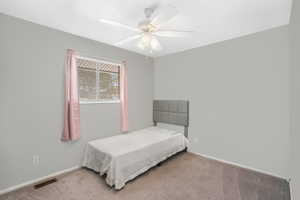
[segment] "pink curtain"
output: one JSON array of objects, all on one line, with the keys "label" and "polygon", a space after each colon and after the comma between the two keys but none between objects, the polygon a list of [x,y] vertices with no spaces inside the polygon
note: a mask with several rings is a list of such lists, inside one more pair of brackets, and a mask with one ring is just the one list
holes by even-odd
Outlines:
[{"label": "pink curtain", "polygon": [[127,132],[128,130],[128,89],[127,72],[127,68],[125,60],[120,68],[120,92],[121,110],[121,131],[123,132]]},{"label": "pink curtain", "polygon": [[78,78],[76,62],[76,52],[73,50],[68,49],[67,52],[65,71],[65,99],[64,128],[62,136],[62,141],[71,141],[76,140],[80,138],[80,111],[78,91]]}]

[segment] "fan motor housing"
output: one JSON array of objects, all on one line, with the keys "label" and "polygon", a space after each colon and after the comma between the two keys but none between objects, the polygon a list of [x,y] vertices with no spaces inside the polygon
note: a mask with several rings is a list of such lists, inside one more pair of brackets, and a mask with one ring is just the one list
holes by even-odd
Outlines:
[{"label": "fan motor housing", "polygon": [[144,32],[152,32],[156,30],[156,27],[153,25],[152,25],[150,20],[148,19],[147,19],[143,21],[138,24],[138,28]]}]

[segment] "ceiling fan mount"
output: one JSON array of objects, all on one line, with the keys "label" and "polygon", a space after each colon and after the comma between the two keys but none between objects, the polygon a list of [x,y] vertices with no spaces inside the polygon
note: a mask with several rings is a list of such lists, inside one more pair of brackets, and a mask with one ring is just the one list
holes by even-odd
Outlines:
[{"label": "ceiling fan mount", "polygon": [[149,7],[144,9],[144,13],[147,19],[150,19],[154,12],[156,8],[157,7]]},{"label": "ceiling fan mount", "polygon": [[152,16],[155,11],[155,7],[149,7],[144,9],[144,12],[146,19],[138,23],[138,29],[139,29],[143,32],[147,33],[148,32],[153,32],[157,30],[157,27],[155,25],[151,24],[152,20],[151,21]]}]

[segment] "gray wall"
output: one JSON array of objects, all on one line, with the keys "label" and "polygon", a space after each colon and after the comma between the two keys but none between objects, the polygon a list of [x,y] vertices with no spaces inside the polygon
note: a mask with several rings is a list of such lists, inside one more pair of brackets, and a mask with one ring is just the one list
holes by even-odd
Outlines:
[{"label": "gray wall", "polygon": [[291,18],[291,27],[290,25],[292,36],[291,44],[292,52],[292,71],[291,69],[292,75],[292,110],[291,108],[292,114],[292,137],[293,145],[292,160],[291,164],[293,172],[292,180],[291,184],[293,193],[293,199],[300,199],[300,158],[299,154],[300,150],[300,103],[300,54],[299,56],[300,48],[300,1],[294,1],[292,17]]},{"label": "gray wall", "polygon": [[[129,114],[131,130],[142,128],[152,124],[152,112],[153,84],[156,98],[165,99],[189,99],[191,103],[190,135],[192,151],[248,166],[284,177],[290,177],[288,166],[290,150],[290,101],[292,106],[292,119],[293,141],[300,141],[299,135],[295,134],[298,129],[297,121],[300,117],[300,108],[296,103],[300,98],[300,86],[298,69],[299,61],[296,56],[293,57],[292,95],[290,100],[290,60],[289,27],[284,27],[168,56],[155,59],[155,71],[153,83],[153,61],[137,54],[34,24],[0,14],[0,134],[0,190],[61,170],[78,165],[81,159],[84,145],[88,140],[112,135],[119,132],[119,104],[94,104],[81,106],[81,122],[82,140],[72,143],[61,143],[60,138],[63,125],[64,61],[66,48],[76,49],[84,56],[122,60],[127,60],[129,69]],[[300,50],[299,39],[295,37],[299,30],[299,16],[293,16],[293,28],[294,38],[292,42],[294,55]],[[299,150],[295,142],[292,165],[299,169],[300,162],[296,155]],[[292,184],[299,188],[300,177],[294,169]],[[40,155],[40,164],[36,166],[32,163],[33,155]]]},{"label": "gray wall", "polygon": [[[89,140],[119,133],[120,127],[120,109],[119,104],[97,104],[81,106],[81,126],[82,140],[72,143],[60,143],[60,138],[63,126],[64,72],[64,60],[67,47],[79,51],[81,55],[97,58],[109,58],[119,60],[126,60],[128,64],[129,96],[129,125],[131,130],[145,127],[152,124],[153,74],[152,60],[140,55],[100,43],[44,27],[0,14],[0,108],[0,190],[27,181],[44,176],[57,171],[79,165],[82,155],[84,144]],[[33,165],[33,155],[40,155],[40,164],[36,166]]]},{"label": "gray wall", "polygon": [[290,153],[290,101],[289,96],[290,78],[289,63],[290,59],[289,36],[289,27],[283,27],[232,40],[171,55],[155,59],[154,70],[155,98],[164,99],[190,99],[190,126],[189,133],[191,141],[191,151],[247,166],[287,178],[290,176],[288,168]]}]

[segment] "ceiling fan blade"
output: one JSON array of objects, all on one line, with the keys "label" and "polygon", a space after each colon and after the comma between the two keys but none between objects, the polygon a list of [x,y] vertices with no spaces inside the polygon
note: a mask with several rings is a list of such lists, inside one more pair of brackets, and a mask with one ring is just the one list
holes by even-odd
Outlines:
[{"label": "ceiling fan blade", "polygon": [[110,20],[102,19],[98,20],[103,23],[108,24],[113,26],[127,29],[132,31],[139,32],[140,32],[140,30],[136,28],[132,27],[129,26],[121,23]]},{"label": "ceiling fan blade", "polygon": [[142,36],[139,34],[137,35],[135,35],[127,38],[116,43],[114,44],[118,46],[119,46],[131,41],[132,41],[139,38],[140,37]]},{"label": "ceiling fan blade", "polygon": [[151,45],[151,49],[157,51],[161,51],[163,49],[162,46],[159,41],[155,36],[152,36]]},{"label": "ceiling fan blade", "polygon": [[191,36],[191,33],[195,32],[193,31],[188,31],[172,30],[159,30],[155,32],[154,31],[154,35],[161,37],[187,37]]},{"label": "ceiling fan blade", "polygon": [[157,8],[154,13],[152,18],[151,23],[152,24],[159,27],[160,26],[166,23],[175,17],[179,12],[176,7],[169,5],[165,5],[167,6],[162,6]]}]

